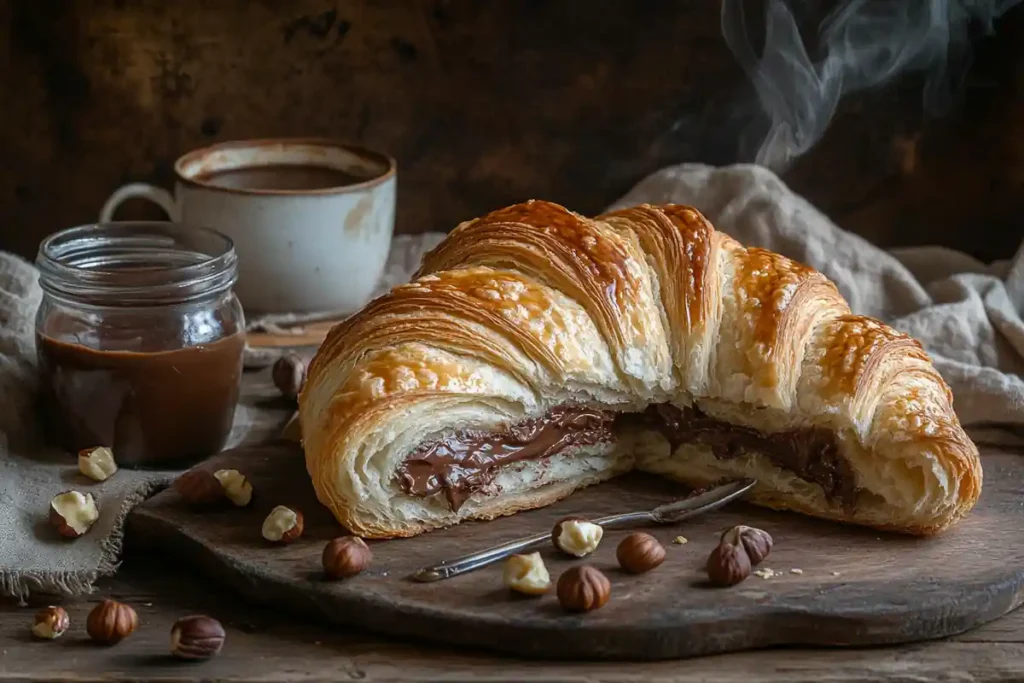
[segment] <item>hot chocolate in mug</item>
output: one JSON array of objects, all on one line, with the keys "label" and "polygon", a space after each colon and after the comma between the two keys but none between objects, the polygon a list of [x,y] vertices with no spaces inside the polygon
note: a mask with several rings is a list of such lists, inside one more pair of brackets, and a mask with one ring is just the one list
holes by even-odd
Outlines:
[{"label": "hot chocolate in mug", "polygon": [[238,258],[238,281],[234,290],[248,312],[263,313],[329,311],[352,312],[362,307],[370,298],[382,274],[389,250],[394,226],[396,198],[396,162],[389,156],[345,143],[324,139],[270,139],[227,142],[192,151],[178,158],[174,165],[176,181],[173,193],[145,183],[131,183],[116,190],[101,209],[100,223],[108,223],[121,203],[130,198],[145,198],[159,205],[173,221],[212,228],[233,239]]}]

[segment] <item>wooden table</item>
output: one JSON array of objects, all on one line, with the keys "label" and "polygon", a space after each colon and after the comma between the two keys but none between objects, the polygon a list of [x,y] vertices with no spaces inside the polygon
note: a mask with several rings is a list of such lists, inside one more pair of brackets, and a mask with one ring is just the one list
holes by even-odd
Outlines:
[{"label": "wooden table", "polygon": [[[93,603],[105,595],[130,603],[138,610],[141,626],[131,638],[110,649],[93,646],[78,631],[52,643],[33,639],[28,631],[36,605],[20,608],[10,603],[0,604],[0,681],[201,680],[298,681],[313,680],[422,681],[628,681],[700,681],[808,683],[850,681],[1019,681],[1024,679],[1024,609],[1020,609],[988,625],[950,640],[883,649],[791,649],[750,652],[696,659],[650,663],[554,663],[526,661],[391,640],[300,621],[273,611],[244,604],[186,567],[175,567],[157,558],[145,558],[131,552],[118,577],[102,582],[96,596],[66,605],[73,624],[81,625]],[[225,648],[217,659],[198,664],[178,663],[167,656],[169,631],[175,619],[188,613],[203,613],[222,619],[228,634]]]},{"label": "wooden table", "polygon": [[[101,581],[94,596],[64,603],[74,624],[70,633],[53,643],[36,640],[30,634],[33,613],[44,601],[25,607],[0,599],[0,681],[201,680],[293,681],[316,680],[419,681],[625,681],[696,681],[818,683],[865,681],[1024,681],[1024,608],[989,624],[948,640],[881,649],[780,649],[656,663],[557,663],[523,660],[394,640],[317,623],[306,623],[286,614],[248,604],[204,578],[189,565],[175,566],[173,557],[147,557],[127,538],[123,567],[115,578]],[[221,619],[229,635],[221,656],[204,663],[179,663],[168,656],[169,631],[175,619],[197,612]],[[84,637],[83,626],[89,609],[104,596],[132,604],[139,614],[140,628],[131,638],[112,648],[96,647]],[[253,400],[273,394],[265,374],[247,376],[246,391]],[[268,406],[265,421],[278,425],[288,417],[280,402],[257,402]]]}]

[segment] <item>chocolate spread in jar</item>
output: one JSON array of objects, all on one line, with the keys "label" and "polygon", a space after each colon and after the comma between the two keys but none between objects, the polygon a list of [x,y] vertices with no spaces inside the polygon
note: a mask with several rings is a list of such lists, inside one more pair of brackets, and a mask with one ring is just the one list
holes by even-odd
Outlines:
[{"label": "chocolate spread in jar", "polygon": [[149,351],[99,350],[37,334],[37,350],[49,425],[53,439],[70,451],[100,445],[111,447],[116,461],[124,466],[193,461],[214,454],[224,446],[230,431],[240,388],[244,334],[238,333],[214,341],[178,349]]},{"label": "chocolate spread in jar", "polygon": [[493,480],[498,468],[518,461],[548,457],[570,447],[595,444],[612,440],[613,412],[565,406],[553,408],[545,417],[524,420],[502,431],[460,430],[447,437],[424,444],[411,453],[398,470],[399,485],[407,495],[426,497],[443,490],[450,508],[457,511],[469,496]]}]

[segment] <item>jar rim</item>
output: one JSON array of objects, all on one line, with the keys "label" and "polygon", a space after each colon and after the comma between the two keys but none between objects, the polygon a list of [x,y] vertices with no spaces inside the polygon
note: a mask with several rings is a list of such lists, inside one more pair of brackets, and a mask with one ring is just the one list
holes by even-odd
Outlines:
[{"label": "jar rim", "polygon": [[237,258],[232,239],[210,228],[165,221],[115,221],[80,225],[59,231],[45,238],[40,244],[36,260],[40,275],[40,285],[46,293],[82,302],[106,305],[156,305],[182,302],[214,295],[229,289],[237,279]]}]

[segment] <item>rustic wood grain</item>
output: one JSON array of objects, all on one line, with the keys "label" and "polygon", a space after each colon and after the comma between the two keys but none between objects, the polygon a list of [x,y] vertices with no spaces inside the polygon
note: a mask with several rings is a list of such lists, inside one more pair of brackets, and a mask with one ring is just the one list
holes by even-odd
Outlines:
[{"label": "rustic wood grain", "polygon": [[[0,143],[6,159],[0,170],[0,247],[32,257],[41,238],[55,230],[94,220],[104,199],[121,183],[138,180],[170,185],[172,161],[180,154],[213,141],[279,135],[325,135],[351,140],[392,153],[399,162],[398,231],[448,230],[460,221],[533,196],[558,201],[588,215],[601,210],[643,176],[667,164],[691,161],[719,164],[750,160],[760,121],[753,93],[721,37],[719,2],[561,0],[557,2],[434,0],[399,2],[292,0],[288,2],[166,2],[162,0],[0,0],[0,17],[9,28],[9,63],[0,82]],[[940,242],[986,258],[1009,257],[1021,238],[1024,92],[1024,5],[997,21],[993,35],[979,39],[976,59],[955,107],[940,121],[923,115],[919,78],[909,77],[845,101],[820,146],[787,173],[785,179],[843,226],[884,245]],[[160,217],[151,205],[130,202],[119,217]],[[802,3],[823,13],[830,3]]]},{"label": "rustic wood grain", "polygon": [[[202,577],[188,567],[168,563],[166,556],[132,550],[129,538],[129,558],[116,578],[103,581],[94,597],[64,602],[73,623],[69,634],[55,642],[42,642],[27,636],[33,611],[48,602],[43,598],[24,608],[0,601],[0,681],[267,681],[363,680],[369,683],[428,681],[492,682],[499,681],[570,681],[576,683],[642,683],[672,681],[683,683],[874,683],[880,681],[1002,683],[1024,679],[1024,610],[1018,610],[968,633],[945,640],[898,647],[761,650],[678,661],[646,662],[544,662],[494,656],[471,650],[439,647],[388,639],[290,616],[281,610],[251,604]],[[193,613],[209,614],[223,621],[227,632],[226,646],[215,660],[192,664],[178,663],[167,656],[169,631],[176,618]],[[84,622],[89,609],[105,595],[131,603],[139,614],[140,627],[133,636],[114,648],[94,647],[85,641]]]},{"label": "rustic wood grain", "polygon": [[[909,642],[960,633],[1008,612],[1024,600],[1024,542],[1019,533],[1024,462],[1019,455],[991,452],[985,455],[986,487],[978,507],[962,524],[936,539],[920,539],[889,535],[741,505],[652,532],[668,547],[668,560],[655,571],[638,578],[616,569],[613,550],[624,531],[610,531],[598,551],[588,561],[606,572],[613,584],[610,605],[586,616],[565,615],[552,594],[539,599],[516,599],[500,586],[500,564],[437,584],[419,584],[406,579],[418,567],[546,529],[568,514],[594,516],[653,507],[683,493],[681,487],[637,473],[580,492],[550,507],[486,523],[472,523],[410,539],[371,542],[376,561],[370,571],[347,581],[330,582],[323,579],[319,556],[325,542],[343,532],[316,500],[297,444],[272,444],[220,454],[204,465],[211,468],[238,467],[253,480],[256,496],[253,507],[197,514],[172,491],[163,492],[135,510],[129,518],[129,534],[152,549],[167,551],[196,566],[248,598],[298,613],[378,632],[498,650],[531,657],[655,659],[701,655],[777,645],[860,645]],[[740,522],[764,528],[776,538],[775,549],[763,565],[782,573],[772,580],[753,576],[739,586],[725,590],[707,587],[703,564],[722,530]],[[288,547],[271,547],[259,537],[260,523],[271,508],[282,503],[303,511],[307,525],[303,538]],[[554,579],[573,563],[549,549],[543,553]],[[690,539],[684,546],[670,543],[679,533]]]}]

